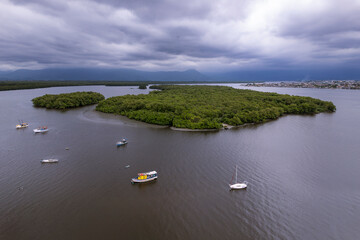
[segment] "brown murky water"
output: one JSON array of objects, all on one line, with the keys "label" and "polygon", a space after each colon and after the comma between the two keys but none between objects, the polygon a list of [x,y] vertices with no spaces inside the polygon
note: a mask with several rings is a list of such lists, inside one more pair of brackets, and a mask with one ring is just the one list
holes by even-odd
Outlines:
[{"label": "brown murky water", "polygon": [[[255,88],[259,90],[307,96],[333,101],[337,108],[337,113],[312,116],[287,116],[265,124],[213,132],[183,132],[156,127],[93,111],[94,106],[63,112],[33,108],[30,99],[48,93],[58,93],[88,90],[100,92],[107,97],[126,94],[135,94],[148,92],[129,87],[112,87],[94,86],[39,89],[0,92],[0,239],[216,239],[358,239],[360,235],[360,91],[312,89]],[[130,179],[140,171],[158,170],[159,178],[156,182],[144,185],[130,185]],[[233,173],[237,164],[239,180],[247,180],[250,186],[244,191],[229,191],[228,185]],[[51,129],[45,134],[33,134],[32,129],[45,124]],[[14,127],[19,119],[29,122],[31,127],[17,131]],[[115,142],[126,136],[130,143],[126,147],[116,148]],[[40,164],[42,158],[59,158],[59,164]]]}]

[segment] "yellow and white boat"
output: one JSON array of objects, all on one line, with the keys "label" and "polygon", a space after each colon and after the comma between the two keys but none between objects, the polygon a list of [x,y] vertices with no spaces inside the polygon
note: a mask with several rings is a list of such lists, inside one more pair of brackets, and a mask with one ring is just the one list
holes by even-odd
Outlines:
[{"label": "yellow and white boat", "polygon": [[136,178],[132,178],[131,182],[134,183],[140,183],[152,181],[157,179],[158,176],[156,171],[149,171],[151,172],[139,173],[138,172],[138,176]]},{"label": "yellow and white boat", "polygon": [[24,122],[20,122],[22,123],[16,125],[16,129],[20,129],[25,128],[29,126],[29,124]]}]

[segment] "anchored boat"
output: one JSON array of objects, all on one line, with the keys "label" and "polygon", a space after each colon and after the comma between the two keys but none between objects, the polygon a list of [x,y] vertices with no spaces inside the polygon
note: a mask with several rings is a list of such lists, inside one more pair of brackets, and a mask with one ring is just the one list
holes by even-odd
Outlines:
[{"label": "anchored boat", "polygon": [[152,181],[157,179],[158,176],[156,171],[149,171],[151,172],[139,173],[138,172],[138,176],[136,178],[132,178],[131,182],[134,183],[140,183]]},{"label": "anchored boat", "polygon": [[34,133],[43,133],[48,131],[48,128],[45,126],[40,127],[35,129],[33,129]]},{"label": "anchored boat", "polygon": [[41,160],[41,163],[57,163],[58,161],[58,159],[45,159]]},{"label": "anchored boat", "polygon": [[235,183],[233,184],[231,184],[232,180],[229,185],[231,190],[235,190],[246,189],[248,184],[248,182],[244,181],[240,183],[237,183],[237,167],[236,165],[235,175],[236,175],[235,179]]},{"label": "anchored boat", "polygon": [[25,128],[29,126],[29,124],[24,122],[20,122],[22,123],[16,125],[16,129],[20,129]]},{"label": "anchored boat", "polygon": [[128,143],[126,139],[124,137],[122,140],[116,143],[116,145],[117,147],[125,145]]}]

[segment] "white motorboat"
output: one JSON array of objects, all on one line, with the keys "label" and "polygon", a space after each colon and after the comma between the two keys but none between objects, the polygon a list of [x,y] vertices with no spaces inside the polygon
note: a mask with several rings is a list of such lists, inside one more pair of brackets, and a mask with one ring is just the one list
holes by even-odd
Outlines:
[{"label": "white motorboat", "polygon": [[152,181],[157,179],[158,176],[156,171],[149,171],[151,172],[139,173],[138,172],[138,176],[136,178],[132,178],[131,182],[134,183],[140,183]]},{"label": "white motorboat", "polygon": [[236,177],[235,178],[235,183],[233,184],[230,183],[229,185],[231,190],[235,190],[246,189],[248,184],[249,183],[245,181],[238,183],[237,180],[237,167],[236,165],[235,173]]},{"label": "white motorboat", "polygon": [[43,133],[48,131],[48,128],[45,126],[40,127],[35,129],[33,129],[34,133]]},{"label": "white motorboat", "polygon": [[124,137],[122,140],[116,143],[116,145],[117,147],[125,145],[128,143],[126,139]]},{"label": "white motorboat", "polygon": [[45,159],[41,160],[41,163],[57,163],[58,161],[58,159]]}]

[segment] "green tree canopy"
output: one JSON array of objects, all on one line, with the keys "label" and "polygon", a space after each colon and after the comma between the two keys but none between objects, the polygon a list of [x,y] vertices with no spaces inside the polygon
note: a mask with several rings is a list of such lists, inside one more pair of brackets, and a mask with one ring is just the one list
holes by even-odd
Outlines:
[{"label": "green tree canopy", "polygon": [[172,126],[181,128],[198,129],[217,129],[222,127],[222,123],[238,126],[247,123],[258,123],[277,118],[285,114],[313,114],[323,112],[334,112],[336,108],[333,103],[308,97],[293,96],[274,93],[268,93],[249,90],[243,90],[222,86],[161,85],[151,87],[162,91],[153,91],[146,95],[129,95],[113,97],[100,102],[96,108],[96,110],[107,113],[112,113],[126,116],[132,119],[155,124]]},{"label": "green tree canopy", "polygon": [[48,94],[32,99],[33,105],[36,107],[44,107],[50,109],[63,109],[79,107],[88,105],[95,104],[106,98],[102,95],[102,94],[94,92],[73,92],[75,93],[70,93],[54,95]]}]

